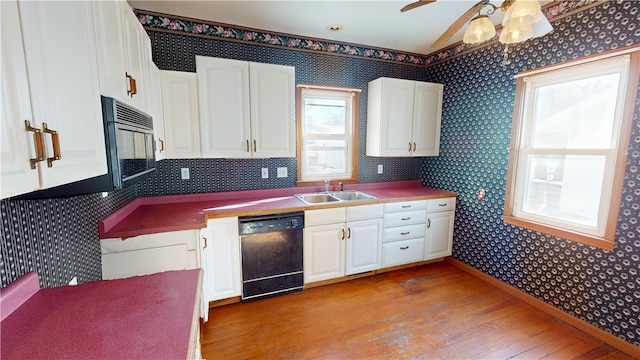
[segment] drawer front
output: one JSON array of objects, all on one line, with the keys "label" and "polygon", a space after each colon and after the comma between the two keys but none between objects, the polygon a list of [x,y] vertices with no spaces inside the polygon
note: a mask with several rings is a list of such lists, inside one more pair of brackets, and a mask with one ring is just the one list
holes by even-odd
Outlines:
[{"label": "drawer front", "polygon": [[403,240],[418,238],[424,238],[426,233],[426,224],[421,224],[396,227],[389,228],[385,228],[383,232],[383,242],[389,242]]},{"label": "drawer front", "polygon": [[320,225],[340,223],[346,221],[345,212],[345,207],[339,207],[337,208],[331,208],[325,209],[311,210],[305,211],[305,227],[308,226]]},{"label": "drawer front", "polygon": [[384,212],[386,213],[395,212],[399,212],[427,209],[427,200],[418,200],[414,201],[399,202],[389,203],[384,203]]},{"label": "drawer front", "polygon": [[371,204],[369,205],[351,206],[346,208],[347,221],[355,221],[362,220],[377,219],[382,218],[383,214],[383,204]]},{"label": "drawer front", "polygon": [[419,224],[426,224],[426,210],[419,210],[415,211],[410,211],[384,214],[384,228],[399,226]]},{"label": "drawer front", "polygon": [[421,261],[423,260],[424,246],[424,239],[413,239],[411,240],[399,241],[383,244],[383,253],[382,266],[387,267]]},{"label": "drawer front", "polygon": [[450,211],[455,210],[456,197],[449,197],[451,198],[432,199],[427,201],[427,212],[435,212]]}]

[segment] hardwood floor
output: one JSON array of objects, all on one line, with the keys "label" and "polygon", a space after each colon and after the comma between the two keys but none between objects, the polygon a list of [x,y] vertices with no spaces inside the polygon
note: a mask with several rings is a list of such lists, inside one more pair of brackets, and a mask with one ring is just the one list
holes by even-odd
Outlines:
[{"label": "hardwood floor", "polygon": [[341,283],[307,289],[302,292],[243,304],[232,304],[210,309],[209,322],[203,325],[201,330],[202,354],[205,359],[420,359],[575,359],[634,359],[625,353],[545,313],[461,270],[450,264],[441,262],[418,267],[385,273]]}]

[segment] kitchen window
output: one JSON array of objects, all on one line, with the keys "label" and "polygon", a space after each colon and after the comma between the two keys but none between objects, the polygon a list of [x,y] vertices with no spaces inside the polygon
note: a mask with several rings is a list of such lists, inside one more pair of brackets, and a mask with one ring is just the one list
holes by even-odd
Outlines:
[{"label": "kitchen window", "polygon": [[339,88],[334,88],[306,85],[298,85],[297,124],[298,144],[297,148],[298,170],[298,183],[319,183],[325,180],[348,182],[357,182],[357,151],[358,147],[357,138],[357,111],[359,96],[359,89]]},{"label": "kitchen window", "polygon": [[636,50],[631,54],[601,57],[577,64],[567,64],[531,71],[517,76],[516,94],[505,202],[504,222],[610,250],[613,246],[624,177],[625,166],[638,83],[639,54]]}]

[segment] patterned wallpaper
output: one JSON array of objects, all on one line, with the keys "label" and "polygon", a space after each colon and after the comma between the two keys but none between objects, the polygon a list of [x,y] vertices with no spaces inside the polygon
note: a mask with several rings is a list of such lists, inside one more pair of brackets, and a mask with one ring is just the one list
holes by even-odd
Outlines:
[{"label": "patterned wallpaper", "polygon": [[[378,77],[385,76],[419,80],[424,79],[424,69],[415,66],[353,57],[338,56],[316,52],[296,51],[289,49],[260,46],[249,43],[242,43],[156,31],[149,31],[152,44],[154,62],[163,70],[195,72],[195,56],[200,55],[296,66],[296,83],[303,83],[360,88],[358,140],[358,168],[359,182],[370,182],[419,179],[421,158],[375,158],[365,156],[367,89],[368,82]],[[296,187],[296,160],[291,158],[275,158],[271,159],[244,159],[240,160],[220,159],[170,159],[161,161],[155,175],[138,185],[139,195],[144,196],[269,188]],[[288,167],[289,178],[275,177],[277,167]],[[191,180],[180,180],[181,167],[190,167]],[[261,179],[260,170],[263,166],[269,168],[270,179]],[[382,164],[385,170],[383,174],[377,174],[377,164]]]},{"label": "patterned wallpaper", "polygon": [[[453,257],[473,267],[635,345],[640,346],[640,136],[640,96],[636,101],[636,110],[616,238],[617,244],[612,252],[505,224],[502,219],[515,87],[514,75],[521,71],[640,43],[640,1],[611,1],[553,22],[554,31],[541,39],[535,39],[513,47],[511,51],[511,65],[501,65],[503,46],[495,44],[427,68],[428,80],[445,84],[440,157],[426,158],[422,164],[423,185],[459,192],[454,232]],[[476,190],[486,188],[487,201],[477,200]]]},{"label": "patterned wallpaper", "polygon": [[38,272],[41,288],[48,288],[66,285],[75,275],[80,283],[102,279],[101,258],[97,224],[102,219],[136,198],[135,187],[126,189],[112,192],[104,199],[101,194],[92,194],[59,199],[31,200],[0,200],[0,213],[2,220],[0,231],[0,269],[1,287],[4,287],[26,273],[32,271]]}]

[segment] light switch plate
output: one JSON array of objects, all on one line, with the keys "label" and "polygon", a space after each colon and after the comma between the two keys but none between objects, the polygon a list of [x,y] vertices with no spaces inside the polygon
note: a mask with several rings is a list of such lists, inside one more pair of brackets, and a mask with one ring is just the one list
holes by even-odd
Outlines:
[{"label": "light switch plate", "polygon": [[261,171],[261,176],[264,180],[265,179],[269,177],[269,173],[268,168],[262,168]]},{"label": "light switch plate", "polygon": [[287,167],[278,167],[277,170],[277,177],[280,178],[284,178],[288,177],[288,171]]},{"label": "light switch plate", "polygon": [[377,169],[378,174],[383,174],[383,165],[381,164],[378,165],[378,171]]},{"label": "light switch plate", "polygon": [[184,180],[190,179],[190,172],[189,168],[181,168],[181,179]]}]

